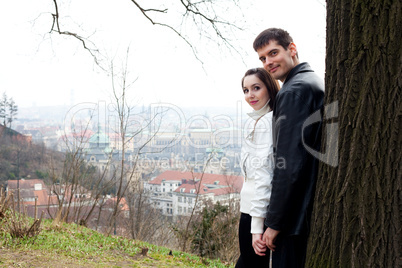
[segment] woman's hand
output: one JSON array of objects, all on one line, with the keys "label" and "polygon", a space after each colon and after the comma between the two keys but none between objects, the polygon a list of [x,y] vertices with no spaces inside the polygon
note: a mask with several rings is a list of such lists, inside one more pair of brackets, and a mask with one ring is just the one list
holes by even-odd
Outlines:
[{"label": "woman's hand", "polygon": [[254,249],[256,254],[260,256],[265,256],[265,254],[267,247],[265,243],[262,239],[262,234],[252,234],[252,245]]}]

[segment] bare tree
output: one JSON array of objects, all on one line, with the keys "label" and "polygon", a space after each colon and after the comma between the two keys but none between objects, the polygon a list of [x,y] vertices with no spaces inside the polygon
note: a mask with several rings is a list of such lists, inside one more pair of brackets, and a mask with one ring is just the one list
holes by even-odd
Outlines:
[{"label": "bare tree", "polygon": [[[114,197],[110,215],[107,218],[107,233],[116,232],[117,226],[130,222],[131,237],[137,237],[149,238],[154,236],[146,230],[151,226],[157,229],[152,223],[156,214],[150,214],[147,210],[149,207],[148,196],[143,193],[141,169],[137,166],[141,156],[144,152],[149,153],[158,153],[163,151],[169,144],[161,148],[154,148],[148,146],[158,133],[162,122],[163,115],[166,111],[162,109],[156,111],[147,118],[141,117],[144,121],[136,125],[133,123],[139,115],[136,111],[133,102],[131,91],[136,79],[130,80],[129,68],[128,63],[129,49],[127,49],[127,55],[124,63],[120,70],[116,71],[113,60],[110,65],[110,72],[112,91],[111,111],[113,115],[108,123],[111,131],[117,138],[116,147],[117,145],[116,156],[110,153],[109,158],[108,165],[105,169],[109,169],[109,176],[108,181],[113,185],[112,190]],[[123,217],[119,217],[123,211],[122,209],[127,204],[130,212]],[[117,223],[117,219],[125,218],[124,222]],[[144,131],[149,131],[150,135],[143,135]]]},{"label": "bare tree", "polygon": [[210,154],[205,163],[203,170],[199,179],[198,180],[191,169],[192,179],[192,183],[195,189],[195,194],[194,205],[191,209],[190,215],[182,217],[182,220],[178,226],[173,226],[174,229],[179,239],[179,243],[180,245],[181,251],[186,251],[188,246],[188,242],[190,241],[192,235],[192,231],[191,227],[194,223],[194,221],[198,221],[199,217],[198,213],[201,209],[204,204],[205,206],[205,200],[202,199],[202,195],[199,193],[202,189],[203,185],[202,181],[205,173],[205,170],[213,157],[213,154]]},{"label": "bare tree", "polygon": [[158,209],[150,202],[150,192],[143,189],[140,181],[135,182],[137,183],[132,184],[126,196],[129,201],[130,207],[130,215],[128,223],[131,228],[130,232],[133,239],[139,240],[162,246],[171,246],[174,241],[174,237],[170,228],[167,217],[162,215]]},{"label": "bare tree", "polygon": [[[65,157],[61,169],[57,162],[53,158],[50,164],[50,177],[52,184],[50,189],[51,195],[49,196],[48,209],[48,213],[51,217],[56,219],[56,222],[60,220],[69,222],[70,221],[86,225],[93,214],[99,207],[104,194],[112,189],[112,182],[108,177],[108,171],[109,161],[106,165],[106,168],[102,171],[98,171],[86,161],[85,145],[88,141],[87,133],[90,122],[93,117],[93,110],[85,126],[74,126],[79,129],[74,129],[70,136],[66,136],[64,141],[66,148]],[[56,204],[57,210],[52,209]],[[52,199],[52,196],[57,197]]]}]

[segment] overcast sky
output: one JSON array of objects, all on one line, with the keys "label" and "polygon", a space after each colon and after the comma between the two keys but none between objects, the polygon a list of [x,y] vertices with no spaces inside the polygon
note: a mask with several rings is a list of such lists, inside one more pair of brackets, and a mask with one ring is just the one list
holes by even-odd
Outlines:
[{"label": "overcast sky", "polygon": [[[247,29],[236,37],[232,44],[242,52],[243,61],[239,56],[225,48],[214,48],[211,43],[198,44],[199,56],[204,63],[204,67],[195,58],[190,49],[181,39],[167,29],[152,25],[140,14],[131,1],[123,0],[108,1],[104,0],[71,0],[59,12],[69,11],[72,16],[63,20],[83,28],[81,34],[91,37],[104,55],[118,66],[123,64],[127,47],[131,47],[128,61],[129,69],[129,80],[136,80],[131,89],[132,97],[137,104],[148,104],[158,102],[170,103],[180,107],[213,107],[235,107],[237,101],[243,101],[240,79],[247,69],[262,66],[251,46],[256,35],[266,28],[277,27],[286,29],[293,37],[298,49],[300,60],[309,62],[320,77],[324,78],[325,62],[325,2],[318,0],[292,0],[274,1],[266,0],[242,1],[242,12],[245,16],[239,20]],[[83,102],[109,101],[111,90],[111,80],[106,73],[95,66],[93,59],[77,40],[48,34],[52,23],[50,14],[53,10],[53,0],[22,0],[20,1],[1,1],[0,6],[0,20],[2,39],[0,46],[0,93],[6,92],[8,96],[13,98],[20,107],[62,105],[70,106]],[[233,16],[238,16],[239,11],[234,9]],[[193,29],[194,34],[198,35],[197,30]]]}]

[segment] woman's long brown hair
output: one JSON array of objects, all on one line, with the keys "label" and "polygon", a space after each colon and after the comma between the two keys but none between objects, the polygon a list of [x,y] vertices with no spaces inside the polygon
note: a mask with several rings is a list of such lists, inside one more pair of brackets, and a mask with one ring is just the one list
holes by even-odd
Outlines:
[{"label": "woman's long brown hair", "polygon": [[275,99],[280,87],[278,81],[273,78],[265,69],[261,68],[254,68],[247,70],[241,81],[242,89],[244,88],[244,78],[247,76],[251,75],[255,75],[263,82],[267,89],[269,96],[270,100],[268,104],[272,111],[275,101]]}]

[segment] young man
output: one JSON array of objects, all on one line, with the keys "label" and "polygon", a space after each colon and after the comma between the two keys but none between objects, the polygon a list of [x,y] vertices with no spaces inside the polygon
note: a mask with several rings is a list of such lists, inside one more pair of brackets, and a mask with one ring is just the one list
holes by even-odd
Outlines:
[{"label": "young man", "polygon": [[267,209],[265,224],[267,228],[263,237],[269,249],[273,250],[272,263],[274,268],[283,267],[304,267],[309,228],[316,181],[318,170],[318,161],[305,149],[309,147],[319,152],[321,140],[321,122],[309,125],[307,119],[315,112],[321,109],[323,104],[324,88],[323,82],[313,71],[308,63],[299,63],[297,48],[289,34],[282,29],[270,28],[259,34],[255,40],[253,46],[265,68],[275,79],[280,80],[283,84],[276,98],[273,113],[273,136],[275,160],[275,164],[270,203]]}]

